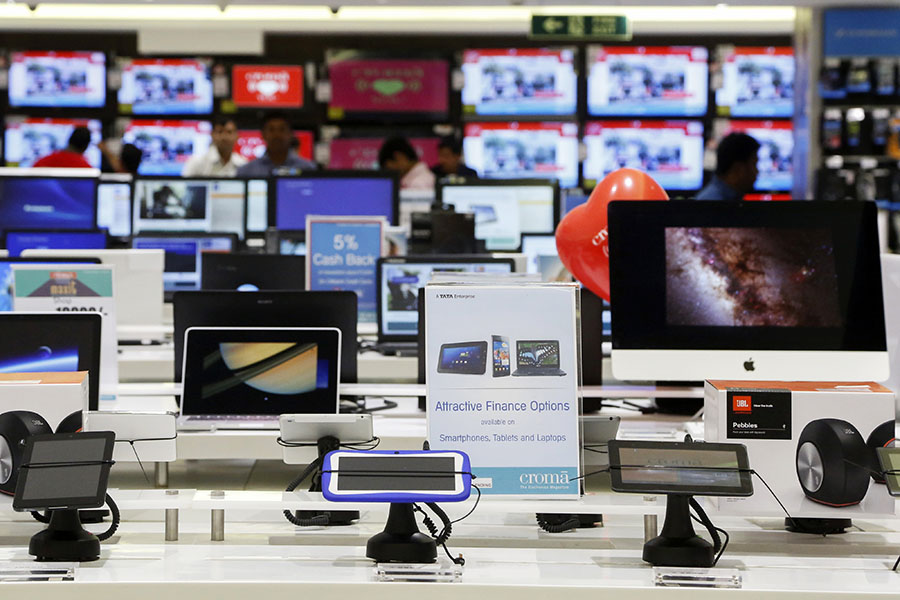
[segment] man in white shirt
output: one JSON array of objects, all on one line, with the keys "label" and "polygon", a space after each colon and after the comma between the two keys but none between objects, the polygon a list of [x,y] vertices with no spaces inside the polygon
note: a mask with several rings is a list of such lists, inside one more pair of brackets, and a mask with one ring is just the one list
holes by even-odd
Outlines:
[{"label": "man in white shirt", "polygon": [[406,138],[400,137],[391,137],[383,142],[379,150],[379,166],[383,169],[396,172],[400,175],[400,189],[434,190],[436,178],[429,167],[420,160],[416,151]]},{"label": "man in white shirt", "polygon": [[205,153],[195,154],[186,162],[181,175],[187,177],[235,177],[239,167],[247,163],[246,159],[233,151],[238,138],[238,131],[234,120],[229,117],[218,117],[213,121],[212,142],[209,148]]}]

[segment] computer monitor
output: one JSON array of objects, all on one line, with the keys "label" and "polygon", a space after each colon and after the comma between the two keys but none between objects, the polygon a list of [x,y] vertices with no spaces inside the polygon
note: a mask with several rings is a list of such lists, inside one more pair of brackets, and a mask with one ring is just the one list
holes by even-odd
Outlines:
[{"label": "computer monitor", "polygon": [[27,117],[12,115],[5,118],[4,147],[4,159],[7,166],[31,167],[38,159],[67,147],[69,138],[76,127],[87,127],[91,134],[91,142],[83,156],[93,168],[101,168],[101,152],[98,145],[102,139],[102,123],[97,119],[49,118]]},{"label": "computer monitor", "polygon": [[247,187],[245,180],[201,178],[150,178],[138,177],[134,182],[133,217],[133,231],[135,235],[150,231],[173,232],[193,231],[234,233],[242,240],[245,234],[246,220],[245,216]]},{"label": "computer monitor", "polygon": [[356,383],[357,377],[357,297],[353,291],[262,291],[258,292],[218,291],[179,292],[173,298],[175,361],[175,380],[181,382],[184,338],[185,331],[191,326],[268,327],[338,327],[341,331],[341,380],[346,383]]},{"label": "computer monitor", "polygon": [[572,281],[572,277],[559,257],[557,249],[555,236],[551,234],[523,234],[521,252],[525,255],[528,273],[541,275],[541,280],[547,282],[567,282]]},{"label": "computer monitor", "polygon": [[794,111],[793,93],[795,65],[793,47],[754,47],[726,46],[720,48],[720,57],[722,84],[716,91],[717,113],[723,116],[740,117],[777,117],[788,118],[792,116]]},{"label": "computer monitor", "polygon": [[274,230],[270,233],[267,233],[267,252],[271,254],[289,255],[302,256],[306,256],[306,240],[305,231],[301,230]]},{"label": "computer monitor", "polygon": [[415,256],[379,258],[376,269],[378,330],[379,342],[391,342],[416,341],[418,333],[418,290],[426,285],[436,272],[467,273],[511,273],[515,271],[513,258],[502,258],[483,255],[424,255]]},{"label": "computer monitor", "polygon": [[212,125],[207,121],[189,120],[138,120],[126,122],[121,142],[133,144],[142,151],[142,158],[138,170],[141,175],[156,175],[177,176],[181,174],[185,164],[192,155],[205,153],[211,142]]},{"label": "computer monitor", "polygon": [[92,230],[96,228],[96,195],[97,179],[93,177],[80,176],[16,176],[0,175],[0,230],[42,230],[60,228],[83,230]]},{"label": "computer monitor", "polygon": [[106,67],[105,54],[101,52],[79,51],[62,52],[46,51],[11,52],[8,77],[9,106],[36,107],[76,107],[103,108],[106,102]]},{"label": "computer monitor", "polygon": [[97,187],[97,227],[108,231],[109,235],[113,237],[127,237],[131,235],[132,221],[132,188],[130,175],[105,174],[100,177]]},{"label": "computer monitor", "polygon": [[229,253],[236,251],[239,242],[236,235],[224,233],[201,233],[195,232],[173,233],[162,233],[157,232],[138,235],[132,239],[132,249],[160,249],[165,252],[163,282],[166,297],[169,301],[173,293],[179,290],[200,290],[202,264],[205,256],[214,253]]},{"label": "computer monitor", "polygon": [[43,258],[39,257],[13,258],[5,255],[0,255],[0,312],[8,312],[13,310],[13,299],[12,295],[13,289],[12,269],[11,264],[63,263],[90,264],[100,264],[99,258]]},{"label": "computer monitor", "polygon": [[442,181],[437,184],[437,197],[439,202],[453,206],[457,212],[475,213],[475,234],[477,239],[484,240],[488,251],[517,250],[521,245],[521,237],[523,233],[552,234],[559,220],[560,197],[558,184],[545,180],[524,179],[503,181],[469,180],[460,182]]},{"label": "computer monitor", "polygon": [[889,371],[875,203],[855,202],[612,202],[609,211],[612,366],[615,378],[626,380],[698,381],[711,378],[804,381],[877,381],[886,379]]},{"label": "computer monitor", "polygon": [[91,231],[63,230],[30,231],[8,230],[5,233],[5,245],[11,257],[17,257],[21,255],[22,251],[32,249],[107,249],[108,239],[105,231],[97,230]]},{"label": "computer monitor", "polygon": [[390,224],[396,224],[399,204],[398,187],[396,175],[384,172],[358,171],[331,171],[323,173],[312,173],[297,177],[281,177],[273,180],[274,201],[269,203],[269,224],[280,229],[305,230],[307,215],[350,216],[384,216]]},{"label": "computer monitor", "polygon": [[209,62],[197,59],[168,58],[164,59],[146,58],[129,58],[120,60],[121,84],[118,93],[119,112],[150,115],[169,114],[181,115],[194,114],[211,114],[213,106],[213,88],[209,70]]},{"label": "computer monitor", "polygon": [[212,253],[203,258],[201,270],[201,290],[228,290],[249,291],[272,290],[305,290],[305,256],[262,254],[218,254]]},{"label": "computer monitor", "polygon": [[264,179],[246,179],[247,193],[247,206],[246,211],[247,215],[246,230],[249,233],[262,233],[266,231],[269,225],[268,216],[269,193],[270,187],[270,180]]}]

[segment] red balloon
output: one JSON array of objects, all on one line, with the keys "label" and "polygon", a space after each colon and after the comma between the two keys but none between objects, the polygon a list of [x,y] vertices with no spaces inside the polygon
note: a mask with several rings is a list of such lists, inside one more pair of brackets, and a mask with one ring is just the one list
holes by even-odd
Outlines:
[{"label": "red balloon", "polygon": [[555,236],[559,257],[568,270],[585,286],[609,302],[609,255],[607,221],[607,207],[609,202],[621,200],[668,200],[667,194],[655,180],[645,173],[634,169],[622,168],[607,175],[594,189],[586,203],[570,211],[558,225]]}]

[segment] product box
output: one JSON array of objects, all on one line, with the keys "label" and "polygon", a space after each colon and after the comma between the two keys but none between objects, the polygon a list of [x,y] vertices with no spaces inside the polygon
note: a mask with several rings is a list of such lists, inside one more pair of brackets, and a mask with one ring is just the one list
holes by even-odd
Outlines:
[{"label": "product box", "polygon": [[[792,517],[825,518],[851,518],[863,516],[889,516],[895,514],[895,502],[882,483],[876,483],[878,464],[874,448],[894,443],[896,433],[894,393],[878,383],[750,381],[730,381],[710,380],[705,383],[705,441],[740,443],[747,447],[750,465],[770,486]],[[778,503],[758,477],[753,477],[754,495],[746,498],[721,498],[718,503],[720,512],[750,516],[785,516]]]},{"label": "product box", "polygon": [[13,373],[0,373],[0,414],[20,410],[38,413],[48,424],[55,431],[62,420],[73,413],[88,410],[88,371],[75,372]]}]

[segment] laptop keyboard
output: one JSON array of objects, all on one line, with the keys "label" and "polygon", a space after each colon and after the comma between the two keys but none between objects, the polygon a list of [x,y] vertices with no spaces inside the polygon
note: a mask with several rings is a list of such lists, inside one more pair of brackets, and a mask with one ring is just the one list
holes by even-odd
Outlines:
[{"label": "laptop keyboard", "polygon": [[278,421],[280,415],[192,415],[185,417],[185,421],[208,421],[231,422],[267,422]]}]

